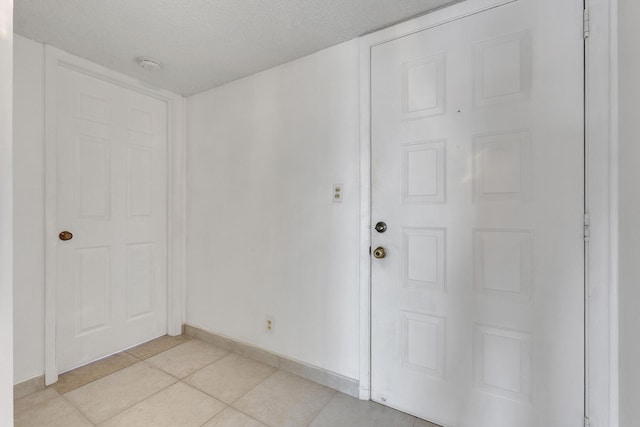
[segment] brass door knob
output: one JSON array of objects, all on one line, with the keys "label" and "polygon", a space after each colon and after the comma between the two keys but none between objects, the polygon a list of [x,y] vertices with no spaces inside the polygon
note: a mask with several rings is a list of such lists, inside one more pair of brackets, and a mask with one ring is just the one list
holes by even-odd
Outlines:
[{"label": "brass door knob", "polygon": [[63,231],[59,233],[59,239],[63,241],[67,241],[72,239],[73,238],[73,234],[71,232],[67,231]]},{"label": "brass door knob", "polygon": [[381,259],[386,257],[386,252],[385,248],[381,247],[377,247],[373,252],[374,257],[378,259]]}]

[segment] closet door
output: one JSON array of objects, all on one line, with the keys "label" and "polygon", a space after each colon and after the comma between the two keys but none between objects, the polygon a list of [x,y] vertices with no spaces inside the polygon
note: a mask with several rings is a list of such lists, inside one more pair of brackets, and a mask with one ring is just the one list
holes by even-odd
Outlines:
[{"label": "closet door", "polygon": [[62,66],[57,69],[57,223],[60,234],[57,246],[57,369],[61,372],[167,333],[167,103],[162,101]]}]

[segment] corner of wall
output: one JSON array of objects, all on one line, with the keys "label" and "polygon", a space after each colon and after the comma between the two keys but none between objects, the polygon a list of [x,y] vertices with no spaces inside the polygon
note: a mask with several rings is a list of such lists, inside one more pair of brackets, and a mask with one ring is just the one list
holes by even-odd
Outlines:
[{"label": "corner of wall", "polygon": [[0,418],[0,424],[12,426],[13,384],[13,291],[13,213],[12,204],[13,194],[12,173],[13,169],[12,158],[12,152],[13,138],[12,134],[13,60],[13,2],[9,0],[0,0],[0,198],[3,202],[0,206],[0,270],[0,342],[3,349],[0,353]]}]

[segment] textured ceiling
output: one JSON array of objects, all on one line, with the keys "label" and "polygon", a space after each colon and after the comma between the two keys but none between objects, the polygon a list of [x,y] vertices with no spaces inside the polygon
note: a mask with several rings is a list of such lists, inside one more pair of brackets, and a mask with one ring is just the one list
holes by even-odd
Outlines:
[{"label": "textured ceiling", "polygon": [[[15,0],[15,32],[28,38],[43,42],[166,89],[185,95],[193,94],[292,60],[452,2],[454,0]],[[139,68],[134,60],[139,56],[150,56],[162,61],[163,71],[153,74]]]}]

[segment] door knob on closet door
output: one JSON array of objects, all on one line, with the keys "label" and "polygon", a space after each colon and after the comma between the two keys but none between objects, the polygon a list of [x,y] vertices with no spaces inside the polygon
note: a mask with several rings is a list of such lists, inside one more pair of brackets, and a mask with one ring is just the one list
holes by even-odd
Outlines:
[{"label": "door knob on closet door", "polygon": [[377,247],[373,252],[374,257],[378,259],[381,259],[386,257],[386,252],[385,248],[381,247]]},{"label": "door knob on closet door", "polygon": [[63,241],[71,240],[73,238],[73,234],[71,232],[67,231],[63,231],[59,233],[59,239]]}]

